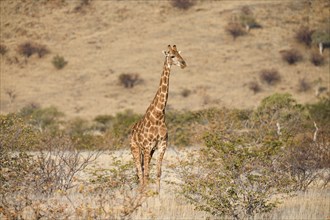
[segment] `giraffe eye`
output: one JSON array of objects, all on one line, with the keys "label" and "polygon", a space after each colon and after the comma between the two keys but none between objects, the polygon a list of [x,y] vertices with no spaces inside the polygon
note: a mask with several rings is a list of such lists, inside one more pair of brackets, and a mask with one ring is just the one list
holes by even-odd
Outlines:
[{"label": "giraffe eye", "polygon": [[172,59],[176,57],[174,56],[173,54],[171,57]]}]

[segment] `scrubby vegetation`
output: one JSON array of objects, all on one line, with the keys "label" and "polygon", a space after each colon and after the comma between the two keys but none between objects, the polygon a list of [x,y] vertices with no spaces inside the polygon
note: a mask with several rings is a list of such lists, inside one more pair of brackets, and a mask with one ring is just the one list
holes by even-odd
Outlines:
[{"label": "scrubby vegetation", "polygon": [[[304,106],[299,104],[288,94],[275,94],[264,99],[256,110],[209,109],[192,112],[183,112],[169,111],[166,118],[169,129],[170,146],[179,146],[203,145],[198,154],[181,161],[175,169],[180,175],[180,182],[175,184],[182,195],[199,209],[218,217],[227,217],[239,219],[250,217],[273,210],[284,197],[291,196],[296,192],[308,190],[310,185],[325,187],[329,181],[330,156],[329,151],[330,135],[329,98],[322,99],[316,104]],[[148,196],[135,192],[137,184],[132,161],[125,163],[119,158],[112,157],[113,169],[92,169],[87,180],[79,178],[78,173],[87,172],[87,168],[100,154],[99,149],[110,149],[127,148],[130,128],[140,116],[129,111],[114,116],[100,115],[90,122],[79,118],[67,121],[62,120],[63,114],[54,107],[42,108],[33,103],[15,114],[1,115],[0,154],[1,163],[0,176],[2,183],[0,189],[2,215],[11,218],[24,218],[30,215],[34,218],[49,217],[59,218],[74,217],[92,218],[97,217],[112,218],[117,217],[126,218],[139,208]],[[69,201],[75,193],[75,204]],[[93,151],[81,151],[81,149],[92,149]]]},{"label": "scrubby vegetation", "polygon": [[286,197],[299,190],[306,190],[309,185],[320,183],[326,185],[329,181],[328,177],[323,178],[322,173],[327,173],[330,166],[329,153],[329,135],[323,135],[317,134],[316,126],[319,122],[315,122],[314,127],[306,108],[296,103],[289,94],[276,94],[264,99],[255,112],[243,113],[244,117],[239,117],[235,114],[222,118],[225,122],[206,133],[204,137],[205,147],[200,152],[198,158],[189,157],[188,161],[182,161],[177,170],[181,175],[183,183],[177,183],[181,186],[179,192],[187,198],[197,209],[206,211],[217,217],[228,217],[236,219],[252,218],[258,213],[268,212],[275,208],[282,198]]}]

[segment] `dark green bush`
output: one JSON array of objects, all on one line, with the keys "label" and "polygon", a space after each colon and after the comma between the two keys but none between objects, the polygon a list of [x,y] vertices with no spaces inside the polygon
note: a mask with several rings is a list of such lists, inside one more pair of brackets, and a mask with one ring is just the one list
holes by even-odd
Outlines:
[{"label": "dark green bush", "polygon": [[52,62],[54,66],[56,69],[60,69],[64,68],[67,64],[68,63],[64,58],[64,57],[57,55],[53,57]]}]

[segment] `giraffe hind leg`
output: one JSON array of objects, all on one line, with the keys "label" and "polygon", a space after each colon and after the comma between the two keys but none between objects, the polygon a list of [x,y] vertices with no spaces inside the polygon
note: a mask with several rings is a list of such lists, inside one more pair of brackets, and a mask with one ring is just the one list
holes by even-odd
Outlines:
[{"label": "giraffe hind leg", "polygon": [[165,152],[167,148],[167,139],[162,141],[159,144],[159,156],[157,162],[157,192],[159,195],[160,189],[160,182],[162,170],[162,163]]}]

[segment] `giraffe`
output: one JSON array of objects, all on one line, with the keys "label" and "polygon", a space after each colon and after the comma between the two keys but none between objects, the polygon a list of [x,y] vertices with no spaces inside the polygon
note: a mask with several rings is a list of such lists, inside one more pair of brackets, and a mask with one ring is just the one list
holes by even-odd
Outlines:
[{"label": "giraffe", "polygon": [[150,172],[149,168],[151,159],[156,149],[159,149],[159,156],[157,162],[157,191],[159,194],[160,188],[160,182],[162,161],[168,144],[168,134],[165,122],[165,109],[168,97],[169,87],[169,82],[170,70],[172,65],[180,66],[182,69],[186,67],[186,63],[181,56],[175,45],[168,45],[168,50],[163,52],[165,59],[163,67],[163,71],[161,77],[159,87],[153,100],[147,109],[145,114],[141,119],[141,120],[134,124],[131,131],[131,139],[130,143],[131,151],[135,164],[141,191],[148,184],[149,172]]}]

